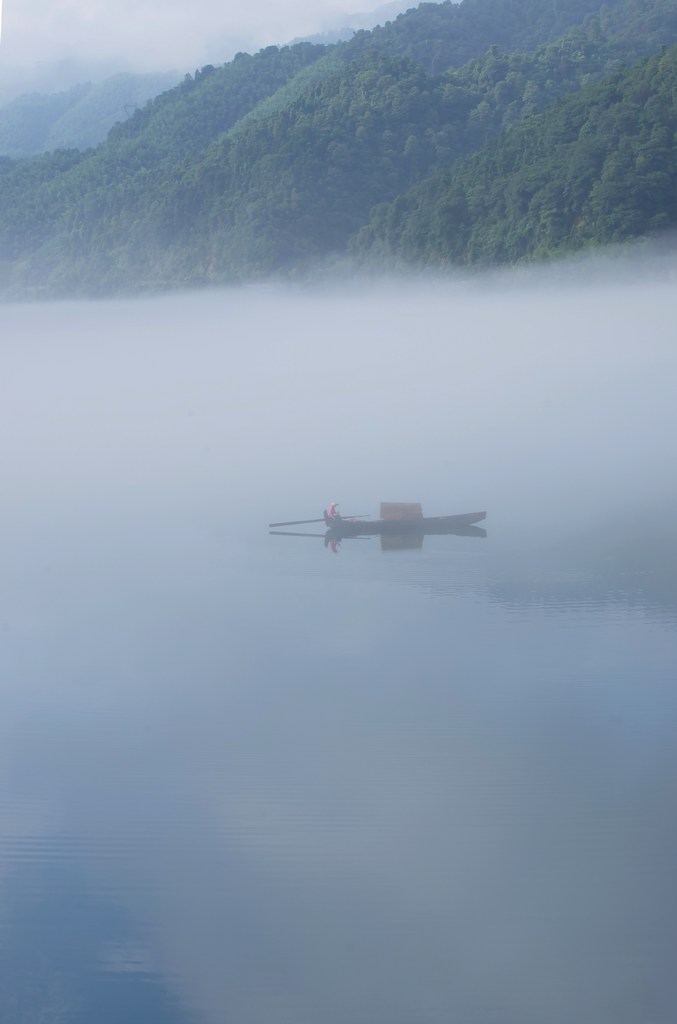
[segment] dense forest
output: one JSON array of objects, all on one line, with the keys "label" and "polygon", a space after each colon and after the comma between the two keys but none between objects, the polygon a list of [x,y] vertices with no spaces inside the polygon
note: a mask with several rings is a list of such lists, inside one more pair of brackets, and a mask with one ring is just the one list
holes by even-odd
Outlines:
[{"label": "dense forest", "polygon": [[273,273],[299,271],[337,253],[439,263],[507,261],[549,255],[566,248],[641,235],[674,223],[674,111],[667,100],[674,88],[674,52],[653,56],[677,42],[677,12],[673,0],[613,0],[602,7],[590,0],[465,0],[460,4],[423,5],[386,26],[336,46],[301,44],[241,56],[220,68],[206,67],[114,128],[105,143],[84,153],[66,149],[31,160],[0,161],[0,288],[6,294],[76,294],[226,281]]},{"label": "dense forest", "polygon": [[[529,51],[564,34],[572,27],[583,23],[588,16],[597,12],[603,5],[588,0],[470,0],[456,3],[447,0],[440,4],[425,3],[394,21],[371,32],[360,33],[344,46],[346,53],[357,57],[370,52],[389,56],[406,57],[416,62],[432,75],[460,66],[481,55],[492,45],[511,51]],[[619,7],[627,7],[623,0],[608,0],[603,9],[606,18]]]},{"label": "dense forest", "polygon": [[506,132],[496,143],[375,211],[370,224],[359,233],[352,246],[356,252],[421,264],[495,264],[549,256],[589,245],[622,241],[677,224],[677,46],[647,61],[632,69],[621,71]]}]

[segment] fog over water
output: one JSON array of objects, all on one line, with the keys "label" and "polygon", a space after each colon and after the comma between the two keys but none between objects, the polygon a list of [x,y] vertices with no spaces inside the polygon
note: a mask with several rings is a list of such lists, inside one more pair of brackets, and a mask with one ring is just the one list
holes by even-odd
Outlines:
[{"label": "fog over water", "polygon": [[[677,994],[672,962],[675,945],[677,600],[675,438],[677,432],[674,282],[558,282],[537,274],[479,282],[394,281],[330,287],[261,286],[135,301],[3,307],[0,456],[3,467],[0,686],[0,1020],[89,1024],[270,1024],[441,1024],[455,1019],[468,1024],[672,1024]],[[487,537],[427,536],[421,549],[383,552],[377,538],[343,541],[337,554],[318,537],[270,537],[268,522],[315,518],[329,500],[340,500],[344,514],[378,513],[379,501],[420,501],[429,516],[487,509]]]}]

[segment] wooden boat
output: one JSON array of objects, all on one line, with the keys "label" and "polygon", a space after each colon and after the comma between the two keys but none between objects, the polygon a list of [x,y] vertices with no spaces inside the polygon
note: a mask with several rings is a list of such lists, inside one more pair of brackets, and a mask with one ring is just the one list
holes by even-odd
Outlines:
[{"label": "wooden boat", "polygon": [[372,522],[339,518],[338,522],[327,522],[329,533],[341,538],[361,536],[377,536],[401,534],[443,535],[450,534],[460,534],[486,519],[487,512],[479,512],[438,517],[410,516],[384,516],[382,511],[381,518]]},{"label": "wooden boat", "polygon": [[[324,537],[325,545],[335,547],[345,539],[364,539],[377,536],[381,538],[382,550],[402,550],[422,547],[424,536],[454,535],[468,537],[486,537],[486,531],[476,525],[487,518],[486,511],[437,517],[424,517],[421,504],[397,503],[381,503],[380,519],[371,521],[366,517],[340,517],[330,518],[326,513],[323,519],[270,524],[271,528],[275,528],[274,535]],[[300,525],[323,521],[328,530],[325,535],[315,534],[280,532],[280,527]]]}]

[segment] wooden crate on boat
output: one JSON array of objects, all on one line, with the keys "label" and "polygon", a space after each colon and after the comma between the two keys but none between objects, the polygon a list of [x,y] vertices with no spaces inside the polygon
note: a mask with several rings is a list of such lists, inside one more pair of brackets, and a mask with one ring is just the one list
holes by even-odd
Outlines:
[{"label": "wooden crate on boat", "polygon": [[382,502],[380,509],[380,517],[383,522],[411,522],[419,520],[423,518],[422,507],[420,503],[394,503]]}]

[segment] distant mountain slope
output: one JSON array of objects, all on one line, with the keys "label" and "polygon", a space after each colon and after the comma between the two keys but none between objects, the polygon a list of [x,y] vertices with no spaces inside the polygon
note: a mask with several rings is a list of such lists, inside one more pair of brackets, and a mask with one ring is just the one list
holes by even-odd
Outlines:
[{"label": "distant mountain slope", "polygon": [[343,16],[339,19],[335,18],[324,30],[313,35],[292,40],[290,46],[302,41],[316,43],[329,44],[348,40],[357,32],[363,30],[371,31],[375,26],[384,24],[410,9],[417,6],[415,0],[391,0],[393,1],[382,5],[367,13],[356,14]]},{"label": "distant mountain slope", "polygon": [[[31,161],[0,164],[0,289],[8,295],[32,285],[42,293],[91,292],[227,280],[306,267],[329,255],[345,253],[351,238],[369,222],[375,208],[385,202],[408,203],[409,189],[565,95],[663,45],[677,42],[674,0],[617,0],[558,40],[534,51],[503,54],[494,46],[463,67],[430,76],[420,64],[380,46],[391,31],[330,48],[305,44],[240,56],[220,69],[207,68],[159,97],[112,130],[106,142],[90,153],[57,153]],[[433,33],[444,6],[427,5],[395,22],[398,44]],[[528,24],[536,0],[463,0],[470,11],[495,12],[506,4],[520,33],[545,30]],[[549,0],[547,23],[553,25],[594,5],[581,0]],[[377,245],[380,213],[359,245]],[[447,41],[459,51],[458,24],[453,19]],[[478,45],[474,21],[469,46]],[[637,32],[638,19],[648,27],[646,33]]]},{"label": "distant mountain slope", "polygon": [[32,94],[19,97],[0,109],[0,154],[15,157],[31,156],[59,148],[87,149],[101,143],[115,123],[125,120],[138,108],[176,83],[178,76],[174,73],[140,75],[126,74],[115,75],[101,82],[78,85],[64,92],[51,94]]},{"label": "distant mountain slope", "polygon": [[16,98],[33,94],[48,95],[66,92],[77,86],[88,82],[97,83],[130,69],[104,60],[69,58],[33,64],[17,64],[12,61],[7,40],[3,39],[2,59],[0,59],[0,106],[5,106]]},{"label": "distant mountain slope", "polygon": [[447,173],[435,177],[375,213],[371,224],[360,233],[353,248],[378,259],[395,256],[404,262],[433,265],[511,262],[549,256],[594,244],[622,241],[677,225],[677,46],[628,70],[622,71],[511,129],[496,142]]}]

